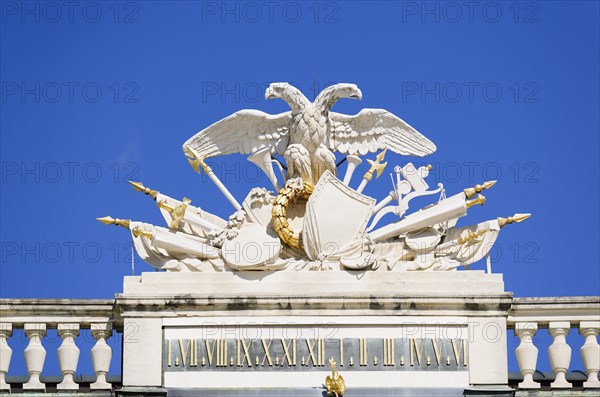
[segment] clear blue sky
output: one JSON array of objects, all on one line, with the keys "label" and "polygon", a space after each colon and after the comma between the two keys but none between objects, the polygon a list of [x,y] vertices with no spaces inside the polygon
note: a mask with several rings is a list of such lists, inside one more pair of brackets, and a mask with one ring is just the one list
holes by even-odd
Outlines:
[{"label": "clear blue sky", "polygon": [[[599,2],[455,2],[230,2],[82,2],[72,8],[61,3],[1,1],[1,33],[1,232],[0,297],[110,298],[122,290],[122,277],[131,273],[129,236],[126,231],[101,225],[94,218],[106,215],[163,224],[152,200],[132,190],[126,182],[131,178],[177,198],[186,196],[205,209],[226,217],[233,211],[210,181],[193,173],[181,151],[181,144],[198,130],[242,108],[256,108],[272,114],[287,110],[285,103],[264,101],[263,91],[271,81],[292,81],[312,99],[314,90],[336,82],[354,82],[363,90],[363,101],[339,101],[334,110],[351,114],[365,107],[384,107],[404,119],[437,144],[438,152],[417,162],[434,166],[431,182],[443,181],[449,195],[488,179],[498,179],[484,207],[473,208],[462,225],[520,212],[532,212],[534,217],[521,224],[504,229],[493,252],[494,272],[503,272],[507,290],[518,296],[599,295]],[[254,185],[270,186],[241,156],[215,160],[217,172],[240,201]],[[388,176],[367,188],[366,193],[381,199],[390,188]],[[153,270],[150,266],[137,262],[134,273]],[[392,165],[415,159],[387,156]]]}]

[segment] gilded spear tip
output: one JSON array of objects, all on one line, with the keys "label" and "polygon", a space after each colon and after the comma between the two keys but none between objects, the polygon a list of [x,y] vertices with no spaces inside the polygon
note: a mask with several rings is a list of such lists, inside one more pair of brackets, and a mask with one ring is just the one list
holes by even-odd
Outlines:
[{"label": "gilded spear tip", "polygon": [[106,225],[114,224],[115,219],[110,216],[104,216],[106,217],[96,218],[96,219]]},{"label": "gilded spear tip", "polygon": [[370,181],[374,173],[376,173],[376,178],[380,177],[387,165],[387,163],[382,163],[386,154],[387,148],[386,148],[377,155],[375,160],[366,160],[371,166],[369,170],[364,174],[363,179]]},{"label": "gilded spear tip", "polygon": [[515,223],[519,223],[525,220],[531,216],[531,214],[527,213],[525,214],[515,214],[512,216],[504,218],[505,217],[499,217],[497,218],[499,225],[501,228],[509,224]]},{"label": "gilded spear tip", "polygon": [[464,189],[464,194],[465,194],[467,198],[472,198],[475,194],[479,193],[484,190],[488,189],[495,185],[497,181],[495,180],[490,180],[492,181],[487,181],[482,184],[478,184],[471,188]]},{"label": "gilded spear tip", "polygon": [[383,160],[387,151],[387,148],[384,148],[384,150],[380,152],[376,158],[376,162],[379,163]]},{"label": "gilded spear tip", "polygon": [[159,192],[155,190],[150,189],[144,186],[142,182],[129,181],[129,185],[130,183],[134,189],[139,192],[143,192],[145,194],[151,196],[155,201]]},{"label": "gilded spear tip", "polygon": [[478,194],[476,198],[471,200],[467,200],[466,203],[466,207],[469,208],[470,208],[475,205],[479,205],[478,204],[483,206],[486,200],[486,199],[483,195],[479,194]]},{"label": "gilded spear tip", "polygon": [[101,218],[96,218],[97,220],[106,225],[112,225],[112,224],[124,227],[125,228],[129,229],[130,224],[130,220],[126,219],[113,218],[110,216],[106,216]]},{"label": "gilded spear tip", "polygon": [[376,157],[376,162],[378,163],[378,167],[376,169],[376,178],[379,178],[385,169],[387,165],[387,162],[383,163],[384,158],[387,151],[387,148],[383,148],[385,149]]}]

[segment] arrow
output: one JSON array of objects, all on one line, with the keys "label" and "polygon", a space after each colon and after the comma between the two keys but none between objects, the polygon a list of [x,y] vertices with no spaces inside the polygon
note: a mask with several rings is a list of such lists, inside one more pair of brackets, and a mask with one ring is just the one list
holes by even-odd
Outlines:
[{"label": "arrow", "polygon": [[106,216],[101,218],[95,218],[99,221],[106,225],[110,225],[112,224],[120,226],[129,229],[131,220],[125,219],[113,218],[110,216]]},{"label": "arrow", "polygon": [[159,193],[158,191],[150,189],[144,186],[142,182],[138,182],[130,181],[129,182],[136,191],[141,192],[152,197],[155,201],[157,197]]},{"label": "arrow", "polygon": [[515,223],[519,223],[525,220],[531,216],[531,214],[527,213],[525,214],[515,214],[512,216],[506,218],[502,217],[497,218],[499,225],[501,228],[509,224]]},{"label": "arrow", "polygon": [[495,185],[497,181],[495,180],[491,180],[493,181],[487,181],[483,183],[483,185],[478,184],[471,188],[468,188],[463,190],[467,198],[472,198],[475,194],[479,193],[484,190],[488,189]]}]

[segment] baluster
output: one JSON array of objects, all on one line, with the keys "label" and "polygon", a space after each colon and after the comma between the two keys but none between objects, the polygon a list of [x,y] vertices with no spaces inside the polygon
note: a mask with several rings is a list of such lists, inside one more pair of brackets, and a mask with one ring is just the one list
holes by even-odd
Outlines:
[{"label": "baluster", "polygon": [[0,391],[10,391],[10,385],[6,383],[6,375],[8,371],[10,364],[12,354],[12,350],[8,344],[6,340],[12,336],[12,323],[0,323]]},{"label": "baluster", "polygon": [[583,383],[583,388],[600,388],[600,382],[598,379],[598,374],[600,370],[600,346],[597,341],[597,337],[600,332],[600,321],[581,321],[579,328],[579,333],[585,337],[585,343],[580,349],[582,360],[584,364],[585,370],[588,377],[587,381]]},{"label": "baluster", "polygon": [[41,342],[41,340],[46,334],[46,323],[26,323],[24,326],[25,334],[29,339],[29,343],[24,352],[27,370],[29,374],[29,379],[27,383],[23,384],[23,390],[45,390],[44,384],[40,380],[40,376],[43,368],[46,355],[46,351]]},{"label": "baluster", "polygon": [[567,320],[566,322],[549,322],[549,332],[554,339],[552,344],[548,350],[551,367],[556,376],[555,381],[550,384],[551,388],[571,388],[572,384],[566,380],[566,376],[565,376],[570,364],[572,348],[566,343],[566,336],[570,330],[570,324]]},{"label": "baluster", "polygon": [[533,338],[538,328],[537,322],[519,322],[515,324],[515,332],[520,339],[520,343],[516,350],[516,354],[519,367],[524,379],[518,386],[521,389],[539,389],[541,385],[533,380],[533,375],[536,369],[538,353],[538,349],[533,343]]},{"label": "baluster", "polygon": [[57,390],[78,390],[79,388],[78,384],[74,381],[73,376],[76,370],[80,353],[80,349],[76,345],[74,340],[79,334],[80,327],[78,323],[63,323],[58,325],[58,334],[62,339],[62,343],[57,350],[57,353],[60,369],[63,375],[63,381],[57,385]]},{"label": "baluster", "polygon": [[91,323],[91,330],[92,336],[96,339],[96,343],[91,350],[92,363],[97,377],[96,381],[90,385],[90,389],[95,390],[108,390],[112,389],[112,385],[106,381],[106,377],[109,370],[112,354],[112,350],[106,341],[112,334],[112,323]]}]

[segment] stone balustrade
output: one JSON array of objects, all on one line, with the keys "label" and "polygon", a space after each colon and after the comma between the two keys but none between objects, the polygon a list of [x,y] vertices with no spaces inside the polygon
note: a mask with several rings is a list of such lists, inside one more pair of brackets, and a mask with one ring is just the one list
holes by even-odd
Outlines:
[{"label": "stone balustrade", "polygon": [[14,353],[8,342],[16,329],[22,329],[29,342],[23,353],[29,379],[21,385],[24,392],[47,391],[47,387],[40,377],[44,368],[47,352],[42,342],[49,329],[55,329],[62,342],[56,351],[62,379],[56,386],[56,391],[77,391],[81,388],[74,378],[77,369],[81,351],[77,344],[77,339],[82,329],[89,329],[96,343],[89,352],[95,373],[95,380],[89,384],[89,390],[111,390],[113,385],[106,380],[112,357],[112,350],[107,343],[114,331],[121,331],[122,327],[114,317],[114,300],[73,300],[51,299],[0,299],[0,392],[10,391],[11,387],[5,380]]},{"label": "stone balustrade", "polygon": [[533,380],[533,376],[536,370],[539,350],[534,343],[534,337],[539,329],[547,329],[554,340],[547,352],[551,367],[555,375],[555,379],[549,386],[553,389],[571,389],[572,385],[566,378],[566,374],[569,368],[574,347],[567,345],[566,336],[574,329],[584,336],[585,342],[579,349],[588,380],[583,383],[583,389],[600,388],[600,382],[598,378],[600,367],[600,347],[596,338],[600,332],[600,297],[545,297],[543,298],[515,298],[510,309],[507,324],[520,339],[520,343],[515,352],[523,379],[518,385],[519,389],[539,389],[541,384]]},{"label": "stone balustrade", "polygon": [[[17,354],[10,346],[10,339],[14,330],[22,329],[28,340],[28,345],[23,351],[27,372],[26,380],[22,383],[22,392],[49,391],[42,378],[47,351],[42,342],[49,329],[56,329],[61,341],[57,354],[62,380],[56,382],[56,391],[81,391],[81,386],[74,377],[81,355],[89,353],[95,374],[89,385],[89,391],[112,390],[113,386],[107,379],[112,356],[112,351],[106,340],[115,332],[123,332],[123,323],[119,316],[119,305],[113,300],[6,299],[0,299],[0,393],[10,391],[11,385],[7,383],[6,377],[12,358]],[[573,351],[579,349],[588,379],[582,384],[584,389],[600,388],[598,377],[600,369],[600,347],[597,340],[600,329],[600,297],[550,297],[546,298],[514,298],[508,313],[507,325],[521,341],[515,352],[523,379],[518,385],[518,389],[531,390],[539,389],[541,384],[534,380],[540,350],[535,345],[535,336],[539,329],[547,329],[554,340],[547,353],[555,378],[550,387],[557,390],[573,388],[566,376],[569,368]],[[77,342],[82,329],[88,329],[96,342],[89,352],[82,352]],[[576,330],[585,338],[582,346],[569,346],[566,339],[567,335]]]}]

